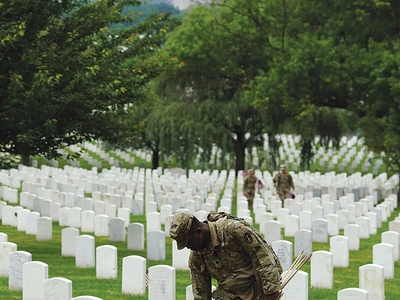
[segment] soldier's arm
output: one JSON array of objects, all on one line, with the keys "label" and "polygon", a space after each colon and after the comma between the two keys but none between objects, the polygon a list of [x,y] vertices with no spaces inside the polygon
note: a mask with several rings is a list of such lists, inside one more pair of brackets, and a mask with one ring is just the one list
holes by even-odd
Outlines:
[{"label": "soldier's arm", "polygon": [[276,187],[279,186],[280,182],[280,177],[281,173],[278,173],[274,178],[273,180],[274,184]]},{"label": "soldier's arm", "polygon": [[196,254],[195,252],[191,251],[189,262],[189,266],[191,273],[192,290],[194,298],[194,300],[212,300],[211,293],[211,277],[209,273],[206,269],[205,264],[200,254]]},{"label": "soldier's arm", "polygon": [[244,250],[250,255],[252,261],[253,269],[258,273],[260,281],[264,294],[269,295],[273,294],[280,290],[280,278],[282,271],[282,269],[278,259],[272,249],[255,231],[255,230],[239,222],[236,222],[233,229],[234,235],[241,245]]}]

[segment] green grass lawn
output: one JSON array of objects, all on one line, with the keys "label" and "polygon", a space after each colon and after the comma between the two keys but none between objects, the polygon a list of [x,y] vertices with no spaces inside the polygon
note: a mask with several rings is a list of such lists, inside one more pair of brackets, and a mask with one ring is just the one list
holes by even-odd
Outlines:
[{"label": "green grass lawn", "polygon": [[[127,256],[134,255],[146,257],[146,251],[127,251],[127,242],[119,243],[110,243],[108,237],[95,237],[96,247],[103,245],[115,245],[118,249],[118,278],[113,280],[97,279],[95,268],[84,269],[75,267],[75,257],[61,257],[61,231],[63,227],[58,226],[58,223],[53,223],[53,237],[51,241],[40,242],[36,241],[36,235],[27,235],[23,232],[19,232],[16,228],[8,226],[0,226],[0,232],[7,233],[9,242],[17,243],[19,250],[31,252],[33,261],[40,261],[49,265],[49,278],[56,277],[63,277],[73,281],[73,296],[87,295],[96,296],[103,299],[148,299],[147,292],[144,296],[135,295],[122,295],[122,259]],[[324,299],[329,300],[336,299],[337,292],[342,289],[352,287],[358,287],[358,277],[359,267],[366,264],[372,263],[372,246],[381,242],[381,233],[388,230],[388,221],[378,229],[378,233],[367,239],[360,239],[360,251],[350,251],[350,268],[334,268],[334,285],[332,290],[309,288],[309,299]],[[400,291],[397,287],[400,283],[400,262],[395,262],[395,279],[385,280],[385,289],[386,299],[400,299]],[[186,286],[190,285],[189,271],[176,271],[176,299],[186,299],[185,292]],[[22,299],[22,291],[9,291],[8,286],[8,278],[2,277],[0,281],[0,299]],[[156,261],[147,260],[147,268],[159,264],[172,265],[172,240],[166,236],[166,260]],[[313,243],[313,251],[322,250],[329,251],[329,243]],[[145,223],[145,216],[133,216],[130,221]],[[303,266],[303,271],[310,272],[310,263]],[[399,214],[400,208],[391,215],[390,221]],[[294,243],[294,238],[288,237],[284,239]]]},{"label": "green grass lawn", "polygon": [[[96,296],[105,300],[118,299],[148,299],[147,290],[144,296],[135,295],[122,295],[122,259],[127,256],[136,255],[146,258],[146,251],[127,251],[127,242],[119,243],[110,243],[108,237],[95,237],[96,247],[104,245],[115,245],[118,249],[118,278],[113,280],[97,279],[95,268],[82,269],[75,267],[75,257],[61,257],[61,231],[63,227],[58,226],[58,223],[53,223],[53,240],[44,242],[37,242],[35,235],[27,235],[23,232],[18,232],[16,228],[0,225],[0,232],[8,234],[8,240],[17,244],[19,250],[31,252],[33,261],[41,261],[49,265],[49,278],[56,277],[63,277],[73,281],[73,297],[88,295]],[[334,268],[334,284],[332,289],[315,289],[309,288],[309,299],[336,299],[339,290],[351,287],[358,287],[358,274],[360,266],[372,263],[372,246],[381,242],[381,233],[388,230],[388,221],[379,229],[377,234],[367,239],[360,239],[360,251],[350,251],[350,268]],[[400,285],[400,262],[395,262],[395,279],[385,280],[385,292],[387,300],[400,299],[400,289],[396,288]],[[186,299],[185,292],[187,286],[191,284],[188,271],[176,271],[176,299]],[[9,291],[8,286],[8,278],[0,277],[0,299],[22,299],[22,291]],[[166,260],[160,261],[147,260],[147,268],[156,265],[172,265],[172,240],[166,236]],[[130,164],[113,155],[122,162],[124,168],[132,168],[139,165],[146,168],[150,168],[151,164],[135,156],[135,164]],[[329,251],[329,243],[313,243],[313,251],[324,250]],[[86,150],[91,156],[102,161],[102,168],[110,168],[109,164],[94,153]],[[131,216],[131,222],[139,222],[145,224],[145,216]],[[80,168],[91,169],[90,165],[79,157]],[[40,157],[36,157],[39,166],[48,164],[46,160]],[[59,159],[59,167],[62,168],[69,163],[65,160]],[[392,215],[389,221],[393,220],[400,212],[400,207]],[[309,273],[311,264],[307,263],[302,270]],[[232,214],[236,213],[236,201],[233,199]],[[320,167],[315,163],[309,170],[314,171]],[[295,238],[289,237],[283,239],[293,242]],[[353,171],[361,171],[361,165]],[[332,171],[339,172],[336,165]],[[169,162],[171,167],[176,165]],[[384,171],[384,165],[380,173]]]}]

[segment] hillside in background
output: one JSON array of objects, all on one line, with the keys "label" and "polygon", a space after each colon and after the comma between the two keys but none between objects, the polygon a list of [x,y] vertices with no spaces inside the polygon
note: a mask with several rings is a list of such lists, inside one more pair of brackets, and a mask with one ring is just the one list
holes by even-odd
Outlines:
[{"label": "hillside in background", "polygon": [[151,0],[153,1],[149,1],[148,4],[152,5],[161,4],[165,4],[174,5],[174,1],[172,0]]},{"label": "hillside in background", "polygon": [[115,29],[122,27],[120,26],[126,27],[130,27],[144,21],[154,14],[165,14],[169,13],[173,17],[181,17],[181,11],[175,6],[171,4],[171,1],[167,0],[155,0],[143,5],[137,6],[127,6],[123,9],[122,13],[126,15],[130,14],[136,17],[132,22],[127,22],[123,24],[115,24],[111,27]]}]

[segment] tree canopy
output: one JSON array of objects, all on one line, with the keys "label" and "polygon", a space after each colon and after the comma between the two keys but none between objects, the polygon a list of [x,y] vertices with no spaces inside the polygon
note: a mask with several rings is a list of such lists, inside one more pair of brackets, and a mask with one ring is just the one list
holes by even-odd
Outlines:
[{"label": "tree canopy", "polygon": [[[341,136],[347,129],[349,110],[360,116],[367,144],[372,147],[366,126],[373,117],[389,129],[388,120],[395,121],[393,116],[385,120],[380,119],[379,112],[386,116],[395,115],[395,107],[386,103],[388,99],[393,99],[393,91],[383,89],[393,85],[395,74],[387,73],[385,79],[378,84],[372,74],[381,74],[385,68],[396,67],[394,61],[387,66],[388,60],[395,60],[396,42],[398,38],[400,5],[395,1],[356,0],[348,1],[307,1],[215,0],[209,5],[199,5],[193,8],[185,15],[181,26],[169,35],[163,50],[165,54],[182,61],[183,67],[164,76],[165,88],[163,95],[171,105],[190,107],[197,112],[196,119],[184,113],[177,122],[183,124],[187,115],[191,117],[191,124],[207,124],[208,134],[199,139],[208,139],[225,151],[233,153],[236,158],[236,170],[243,169],[245,165],[244,156],[245,150],[259,144],[263,133],[269,133],[270,145],[278,145],[279,141],[273,141],[275,134],[288,131],[300,134],[302,138],[302,164],[305,169],[312,159],[314,138],[319,136],[321,145],[338,145]],[[270,147],[269,156],[278,156],[277,147]],[[394,138],[392,129],[390,141]]]},{"label": "tree canopy", "polygon": [[[101,137],[107,129],[107,121],[115,110],[129,103],[133,103],[141,99],[143,87],[153,78],[167,68],[168,62],[157,54],[158,45],[165,35],[165,28],[160,28],[150,36],[143,33],[164,19],[164,15],[156,15],[133,28],[123,29],[118,32],[108,30],[111,24],[129,21],[131,17],[120,14],[125,5],[140,5],[140,1],[127,0],[115,1],[44,1],[17,2],[13,1],[0,1],[0,109],[0,144],[1,150],[24,155],[44,154],[48,157],[56,157],[58,148],[86,140]],[[151,57],[143,55],[154,53]]]},{"label": "tree canopy", "polygon": [[[0,123],[0,145],[15,153],[56,155],[58,147],[93,138],[115,138],[125,131],[125,141],[154,142],[163,155],[177,155],[186,168],[199,154],[205,162],[210,159],[212,146],[218,146],[224,158],[228,154],[235,158],[235,171],[245,168],[246,151],[262,143],[267,132],[270,146],[266,154],[272,163],[279,161],[277,133],[289,132],[301,135],[303,167],[307,167],[312,158],[315,136],[324,145],[337,145],[352,112],[357,114],[366,145],[377,153],[385,153],[384,158],[394,171],[400,169],[398,104],[400,4],[397,0],[330,0],[324,1],[266,0],[214,0],[206,5],[200,4],[190,8],[181,21],[164,23],[165,16],[156,14],[130,28],[112,24],[131,24],[140,11],[135,8],[141,1],[70,1],[66,3],[39,1],[16,6],[12,0],[0,2],[0,60]],[[167,26],[175,29],[165,36]],[[129,116],[130,120],[122,121],[121,115]]]}]

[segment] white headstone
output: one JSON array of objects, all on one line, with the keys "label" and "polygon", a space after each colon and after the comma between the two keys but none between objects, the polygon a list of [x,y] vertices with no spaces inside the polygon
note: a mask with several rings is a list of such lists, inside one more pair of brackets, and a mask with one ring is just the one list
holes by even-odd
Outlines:
[{"label": "white headstone", "polygon": [[40,217],[40,214],[37,212],[31,212],[26,214],[26,234],[31,234],[36,235],[37,233],[37,222]]},{"label": "white headstone", "polygon": [[167,216],[173,215],[172,210],[172,205],[168,204],[165,204],[160,207],[160,216],[161,224],[165,224],[165,220]]},{"label": "white headstone", "polygon": [[144,225],[140,223],[133,223],[128,225],[128,230],[127,228],[128,234],[128,250],[136,250],[140,251],[144,250]]},{"label": "white headstone", "polygon": [[175,269],[180,270],[189,270],[188,265],[189,257],[190,253],[190,249],[186,248],[180,250],[179,251],[177,247],[177,243],[174,239],[172,242],[172,265]]},{"label": "white headstone", "polygon": [[70,300],[72,297],[72,281],[65,278],[55,277],[48,279],[44,280],[43,285],[43,292],[44,296],[43,299],[50,300]]},{"label": "white headstone", "polygon": [[103,201],[99,200],[98,201],[94,201],[93,205],[93,209],[95,213],[95,215],[104,214],[105,212],[105,203]]},{"label": "white headstone", "polygon": [[123,219],[125,224],[124,226],[127,227],[129,225],[130,221],[130,210],[127,208],[118,208],[117,213],[118,218],[122,218]]},{"label": "white headstone", "polygon": [[360,217],[356,218],[356,225],[360,226],[359,227],[359,235],[360,239],[366,238],[366,239],[370,238],[370,234],[369,232],[370,228],[369,223],[369,218],[365,217]]},{"label": "white headstone", "polygon": [[50,218],[51,218],[53,222],[60,222],[60,214],[61,204],[53,202],[52,202],[50,206]]},{"label": "white headstone", "polygon": [[45,263],[37,261],[27,262],[27,263],[23,264],[23,300],[44,300],[44,295],[43,284],[46,279],[48,279],[48,265]]},{"label": "white headstone", "polygon": [[[141,199],[133,199],[132,204],[132,214],[137,216],[138,215],[143,215],[144,213],[144,201]],[[148,208],[148,206],[147,206],[149,202],[146,202],[146,212]]]},{"label": "white headstone", "polygon": [[82,215],[81,219],[82,223],[81,230],[83,232],[88,232],[93,233],[94,231],[94,224],[95,212],[91,210],[84,210],[83,212],[82,210]]},{"label": "white headstone", "polygon": [[296,215],[290,215],[285,217],[285,236],[289,237],[293,237],[295,236],[295,232],[299,230],[299,217]]},{"label": "white headstone", "polygon": [[367,212],[365,216],[369,219],[369,233],[370,235],[374,235],[377,234],[377,214],[374,212]]},{"label": "white headstone", "polygon": [[149,300],[155,300],[176,299],[176,272],[174,267],[163,265],[158,265],[149,268],[149,278],[150,282],[149,289]]},{"label": "white headstone", "polygon": [[95,267],[95,241],[93,236],[85,235],[80,235],[75,238],[75,257],[76,267],[79,268],[88,268]]},{"label": "white headstone", "polygon": [[94,221],[95,231],[94,230],[95,236],[109,236],[109,218],[107,215],[103,214],[99,214],[94,217]]},{"label": "white headstone", "polygon": [[104,214],[108,216],[110,218],[115,218],[117,215],[117,209],[116,205],[107,203],[105,203],[105,210]]},{"label": "white headstone", "polygon": [[288,208],[279,208],[277,212],[277,221],[280,222],[282,228],[285,228],[285,219],[288,215],[289,217],[290,212]]},{"label": "white headstone", "polygon": [[147,259],[150,260],[165,260],[166,255],[165,242],[165,233],[162,231],[151,231],[147,233]]},{"label": "white headstone", "polygon": [[333,257],[332,253],[325,251],[315,251],[311,258],[311,288],[332,289],[333,287]]},{"label": "white headstone", "polygon": [[162,230],[161,225],[161,220],[160,213],[158,212],[150,212],[152,213],[147,213],[146,216],[147,232],[154,231],[160,231]]},{"label": "white headstone", "polygon": [[385,243],[378,243],[380,244],[375,244],[373,247],[373,264],[378,265],[380,265],[384,267],[384,275],[385,279],[395,278],[394,277],[394,264],[393,245]]},{"label": "white headstone", "polygon": [[118,249],[114,246],[108,245],[104,245],[96,248],[96,278],[101,279],[116,279],[118,274],[118,255],[117,251]]},{"label": "white headstone", "polygon": [[338,215],[334,214],[330,214],[328,215],[327,216],[327,225],[328,235],[333,236],[339,235],[339,228]]},{"label": "white headstone", "polygon": [[398,232],[392,231],[386,231],[381,234],[381,242],[393,245],[393,257],[395,261],[399,260],[399,256],[400,240],[400,235]]},{"label": "white headstone", "polygon": [[8,242],[8,235],[4,233],[0,232],[0,243],[7,242]]},{"label": "white headstone", "polygon": [[385,300],[384,283],[384,267],[379,265],[371,264],[360,266],[359,271],[359,288],[366,290],[368,292],[370,300]]},{"label": "white headstone", "polygon": [[110,230],[110,241],[113,242],[124,242],[125,240],[126,233],[125,226],[125,220],[121,218],[112,218],[111,217],[109,226]]},{"label": "white headstone", "polygon": [[52,221],[50,217],[39,217],[37,221],[37,230],[36,239],[39,241],[47,241],[52,239],[53,228],[52,225]]},{"label": "white headstone", "polygon": [[349,225],[349,211],[344,209],[340,209],[342,210],[337,210],[336,214],[338,215],[338,219],[339,229],[344,229],[344,225],[345,227],[348,223]]},{"label": "white headstone", "polygon": [[145,286],[146,263],[146,259],[139,256],[134,255],[128,256],[123,258],[122,263],[122,293],[130,295],[144,295],[146,291]]},{"label": "white headstone", "polygon": [[20,231],[26,231],[26,216],[29,212],[30,214],[30,210],[26,209],[20,209],[22,210],[18,210],[17,215],[17,230]]},{"label": "white headstone", "polygon": [[[308,273],[307,273],[303,271],[299,270],[296,274],[289,282],[285,287],[283,290],[283,295],[282,300],[308,300]],[[282,273],[282,278],[284,278],[287,273],[287,271],[286,271]]]},{"label": "white headstone", "polygon": [[23,290],[23,267],[24,263],[31,262],[32,258],[32,257],[31,253],[24,251],[16,251],[9,254],[9,289],[12,290]]},{"label": "white headstone", "polygon": [[389,230],[392,231],[398,232],[400,235],[400,221],[396,220],[394,220],[389,222]]},{"label": "white headstone", "polygon": [[59,225],[62,226],[69,226],[69,220],[70,212],[71,208],[67,207],[61,207],[60,210]]},{"label": "white headstone", "polygon": [[65,228],[61,230],[61,255],[64,256],[70,256],[74,257],[75,255],[75,238],[80,235],[79,234],[79,230],[75,228]]},{"label": "white headstone", "polygon": [[330,238],[330,252],[332,253],[333,257],[333,265],[334,267],[338,267],[347,268],[349,265],[349,238],[345,236],[335,236]]},{"label": "white headstone", "polygon": [[313,221],[312,228],[313,241],[315,242],[319,242],[324,243],[328,242],[328,236],[327,225],[327,221],[323,219],[317,219]]},{"label": "white headstone", "polygon": [[304,229],[311,230],[312,228],[312,212],[307,210],[304,210],[300,212],[299,219],[299,229]]},{"label": "white headstone", "polygon": [[349,238],[349,250],[359,250],[360,245],[359,230],[359,226],[355,224],[349,224],[344,227],[344,236],[345,236]]},{"label": "white headstone", "polygon": [[293,246],[292,242],[283,240],[279,240],[272,243],[272,247],[275,253],[279,259],[283,269],[283,271],[287,271],[290,267],[292,263],[293,250]]},{"label": "white headstone", "polygon": [[276,221],[268,221],[264,223],[264,228],[263,232],[265,232],[265,236],[264,237],[268,244],[272,245],[273,242],[277,241],[282,239],[281,229],[281,225],[280,222]]},{"label": "white headstone", "polygon": [[0,277],[8,277],[9,275],[9,255],[12,253],[17,251],[17,246],[15,243],[9,242],[2,242],[4,243],[0,243]]},{"label": "white headstone", "polygon": [[312,252],[312,234],[311,230],[306,229],[303,229],[296,231],[294,241],[295,256],[297,257],[303,250],[305,254],[311,254]]},{"label": "white headstone", "polygon": [[358,288],[348,288],[338,291],[337,300],[370,300],[369,297],[368,292],[365,290]]}]

